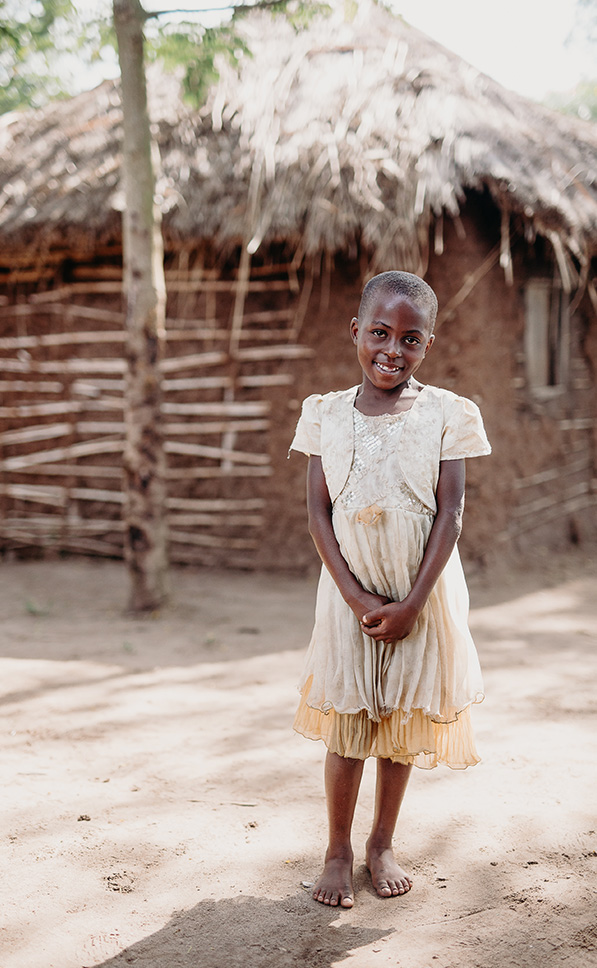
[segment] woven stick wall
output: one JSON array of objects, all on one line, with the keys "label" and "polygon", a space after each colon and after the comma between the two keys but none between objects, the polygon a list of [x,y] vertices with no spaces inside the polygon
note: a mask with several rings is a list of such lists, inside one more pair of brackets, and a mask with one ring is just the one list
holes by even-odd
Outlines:
[{"label": "woven stick wall", "polygon": [[[278,264],[253,268],[246,258],[232,279],[203,266],[200,254],[185,249],[170,258],[166,276],[168,295],[163,412],[168,468],[168,510],[172,562],[250,564],[263,522],[259,480],[272,474],[267,435],[271,417],[267,389],[292,384],[292,362],[311,353],[294,342],[307,306],[293,264]],[[2,311],[4,336],[0,340],[0,548],[7,549],[37,548],[121,557],[123,543],[121,461],[124,444],[124,319],[120,270],[117,266],[76,264],[69,270],[69,281],[42,292],[30,292],[23,303],[4,297]],[[19,268],[9,283],[34,282],[35,269]]]}]

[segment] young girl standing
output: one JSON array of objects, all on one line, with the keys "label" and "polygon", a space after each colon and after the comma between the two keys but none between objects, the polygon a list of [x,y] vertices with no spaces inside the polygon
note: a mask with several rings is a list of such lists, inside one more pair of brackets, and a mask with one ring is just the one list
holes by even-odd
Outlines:
[{"label": "young girl standing", "polygon": [[477,405],[449,391],[420,384],[414,377],[433,343],[437,302],[434,292],[421,278],[405,272],[386,272],[372,278],[363,291],[358,317],[350,325],[363,378],[359,387],[306,398],[291,448],[308,454],[307,493],[309,529],[323,564],[317,598],[315,624],[301,683],[301,699],[293,726],[307,738],[324,740],[328,750],[324,772],[330,836],[322,874],[312,896],[323,904],[353,906],[351,829],[364,761],[369,755],[378,758],[374,822],[366,847],[366,860],[376,892],[383,898],[407,893],[412,882],[393,857],[392,836],[413,763],[426,769],[442,763],[458,770],[478,762],[469,719],[469,706],[482,699],[482,680],[476,651],[468,628],[468,593],[457,549],[464,499],[464,458],[491,453]]}]

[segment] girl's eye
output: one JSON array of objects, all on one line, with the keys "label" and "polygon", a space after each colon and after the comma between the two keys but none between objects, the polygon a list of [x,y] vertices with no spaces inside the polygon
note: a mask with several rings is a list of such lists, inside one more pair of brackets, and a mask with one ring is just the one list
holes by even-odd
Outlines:
[{"label": "girl's eye", "polygon": [[382,337],[386,337],[386,331],[379,329],[375,329],[372,331],[374,335]]},{"label": "girl's eye", "polygon": [[418,345],[419,341],[416,337],[411,336],[407,336],[406,338],[405,336],[405,342],[409,345]]}]

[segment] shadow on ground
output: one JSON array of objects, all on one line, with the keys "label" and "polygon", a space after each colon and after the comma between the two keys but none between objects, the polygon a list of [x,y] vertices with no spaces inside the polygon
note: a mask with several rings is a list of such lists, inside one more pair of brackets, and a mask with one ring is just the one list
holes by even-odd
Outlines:
[{"label": "shadow on ground", "polygon": [[248,896],[216,901],[202,901],[190,910],[174,914],[171,921],[161,930],[126,949],[95,968],[123,968],[128,965],[142,968],[233,968],[329,968],[355,950],[390,935],[394,929],[363,928],[341,922],[345,912],[322,906],[314,911],[312,899],[306,894],[279,900],[273,900]]}]

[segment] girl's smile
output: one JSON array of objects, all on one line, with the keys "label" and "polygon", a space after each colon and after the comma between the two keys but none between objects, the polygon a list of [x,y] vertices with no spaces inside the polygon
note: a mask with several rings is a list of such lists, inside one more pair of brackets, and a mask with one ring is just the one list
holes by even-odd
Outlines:
[{"label": "girl's smile", "polygon": [[364,379],[361,394],[401,391],[405,388],[409,380],[419,368],[434,340],[429,319],[427,313],[403,294],[383,290],[373,300],[362,319],[352,319],[351,334],[357,349],[357,355]]}]

